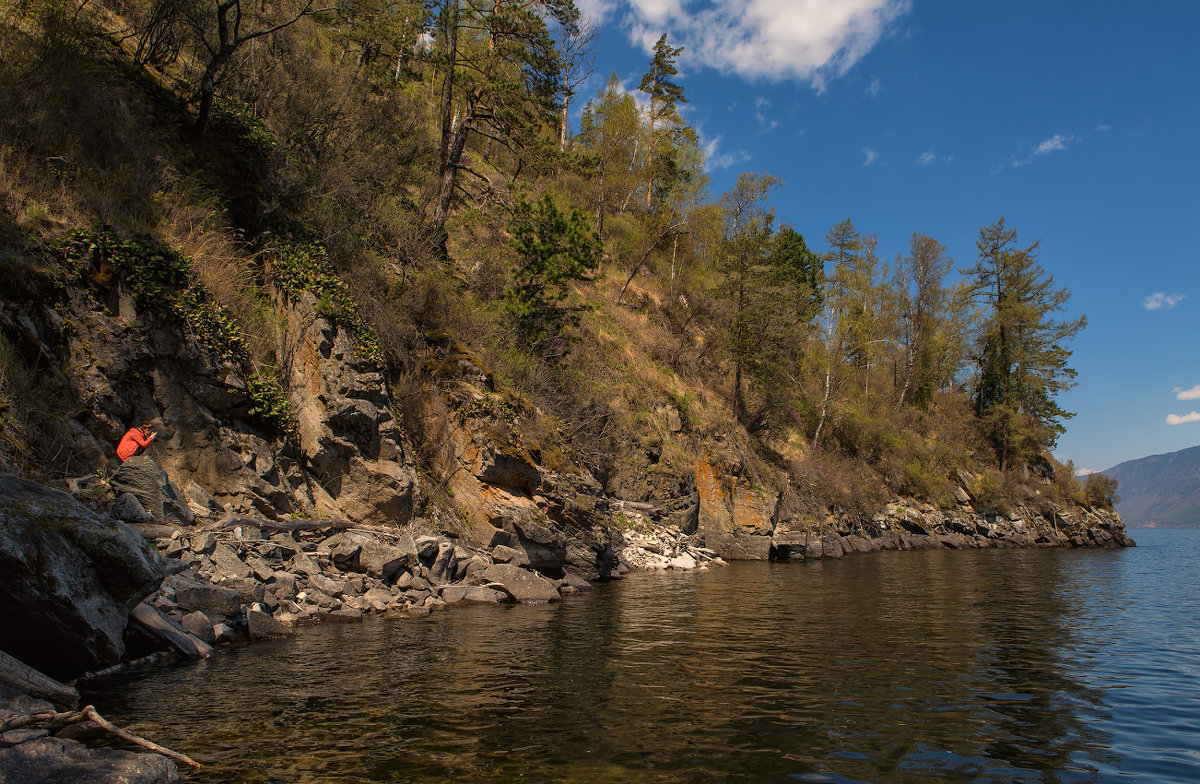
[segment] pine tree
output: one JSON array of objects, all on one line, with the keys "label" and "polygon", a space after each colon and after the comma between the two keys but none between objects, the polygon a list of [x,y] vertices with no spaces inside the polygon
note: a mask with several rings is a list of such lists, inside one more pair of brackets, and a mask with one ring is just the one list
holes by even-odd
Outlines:
[{"label": "pine tree", "polygon": [[506,293],[506,309],[516,322],[518,334],[526,346],[543,351],[543,355],[562,354],[553,344],[561,341],[565,329],[577,323],[580,307],[570,304],[570,283],[586,279],[598,263],[600,245],[584,214],[577,209],[568,214],[560,210],[551,196],[547,195],[539,202],[533,204],[521,198],[514,207],[509,223],[510,245],[516,252],[519,260],[514,275],[514,284]]},{"label": "pine tree", "polygon": [[667,143],[669,133],[681,126],[676,104],[687,102],[681,87],[670,79],[678,73],[674,62],[684,49],[670,47],[667,43],[667,36],[665,32],[656,43],[649,71],[643,76],[638,89],[648,94],[650,99],[648,118],[646,210],[650,211],[653,206],[657,181],[664,175],[669,176],[674,162]]},{"label": "pine tree", "polygon": [[1076,373],[1067,363],[1072,353],[1065,344],[1086,325],[1086,316],[1062,322],[1053,316],[1064,309],[1071,295],[1065,288],[1055,289],[1053,279],[1038,262],[1038,241],[1024,248],[1017,244],[1017,230],[1008,228],[1003,217],[996,222],[982,228],[977,242],[978,260],[974,266],[961,272],[970,278],[970,289],[977,301],[991,309],[980,327],[976,345],[979,370],[973,401],[1003,468],[1028,461],[1045,449],[1052,448],[1063,428],[1061,421],[1074,415],[1057,405],[1056,394],[1073,386]]}]

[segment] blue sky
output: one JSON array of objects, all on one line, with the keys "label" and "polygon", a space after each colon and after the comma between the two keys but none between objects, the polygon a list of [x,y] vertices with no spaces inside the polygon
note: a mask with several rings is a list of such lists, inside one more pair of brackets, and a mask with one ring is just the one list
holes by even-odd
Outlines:
[{"label": "blue sky", "polygon": [[821,251],[826,231],[846,216],[863,232],[878,235],[880,255],[888,259],[905,250],[912,231],[931,235],[947,246],[961,268],[974,262],[977,230],[1004,215],[1025,244],[1041,239],[1041,264],[1073,294],[1066,316],[1087,315],[1090,324],[1072,343],[1078,386],[1059,397],[1064,408],[1075,413],[1056,449],[1057,457],[1097,471],[1127,460],[1200,445],[1200,290],[1200,3],[1193,0],[1061,0],[576,0],[600,26],[595,77],[581,94],[584,103],[613,71],[632,89],[646,70],[653,42],[665,31],[672,46],[684,46],[678,81],[689,99],[685,118],[698,129],[707,149],[714,196],[727,189],[741,171],[766,171],[786,181],[775,201],[779,220],[794,226]]}]

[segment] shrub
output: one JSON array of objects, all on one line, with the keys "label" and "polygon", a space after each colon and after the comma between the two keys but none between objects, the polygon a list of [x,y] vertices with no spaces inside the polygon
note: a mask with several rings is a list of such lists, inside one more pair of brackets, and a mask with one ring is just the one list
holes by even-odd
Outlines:
[{"label": "shrub", "polygon": [[1117,492],[1118,486],[1118,480],[1099,473],[1089,474],[1084,483],[1084,494],[1086,502],[1089,506],[1105,508],[1112,508],[1121,500]]}]

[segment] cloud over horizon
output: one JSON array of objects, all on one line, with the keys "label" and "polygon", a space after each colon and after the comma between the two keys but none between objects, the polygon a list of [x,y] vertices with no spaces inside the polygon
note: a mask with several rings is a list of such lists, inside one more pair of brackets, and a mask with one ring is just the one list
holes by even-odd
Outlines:
[{"label": "cloud over horizon", "polygon": [[709,67],[751,80],[781,81],[792,80],[810,85],[816,92],[823,92],[829,79],[846,74],[911,8],[911,0],[577,0],[581,12],[598,23],[612,19],[625,28],[631,41],[649,53],[664,31],[671,46],[686,48],[679,61],[690,67]]},{"label": "cloud over horizon", "polygon": [[1171,414],[1167,416],[1166,423],[1173,426],[1187,423],[1200,421],[1200,412],[1193,411],[1188,414],[1182,415]]},{"label": "cloud over horizon", "polygon": [[1141,304],[1144,309],[1150,311],[1155,311],[1163,309],[1172,309],[1180,302],[1186,298],[1186,295],[1178,293],[1172,295],[1168,295],[1164,292],[1156,292],[1144,298]]}]

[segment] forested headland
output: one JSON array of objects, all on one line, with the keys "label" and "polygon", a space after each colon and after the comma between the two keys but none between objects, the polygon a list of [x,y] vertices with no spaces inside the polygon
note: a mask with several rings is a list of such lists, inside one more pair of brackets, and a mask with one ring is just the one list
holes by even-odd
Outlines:
[{"label": "forested headland", "polygon": [[382,375],[422,484],[417,513],[451,520],[463,514],[440,455],[445,422],[470,423],[508,452],[548,472],[588,471],[609,497],[638,502],[687,496],[695,485],[698,459],[779,501],[778,519],[823,521],[830,513],[874,514],[903,497],[942,510],[970,500],[1001,514],[1021,504],[1052,514],[1069,506],[1111,507],[1116,489],[1099,475],[1082,484],[1050,452],[1068,417],[1057,396],[1074,383],[1070,345],[1086,320],[1071,310],[1069,289],[1043,266],[1038,243],[999,217],[979,230],[974,256],[953,260],[942,243],[915,228],[907,247],[887,248],[849,217],[832,227],[808,227],[806,216],[776,214],[771,195],[788,186],[767,172],[745,172],[726,193],[711,192],[698,135],[679,112],[688,95],[675,67],[681,49],[661,37],[635,90],[625,90],[615,75],[594,91],[604,53],[571,0],[370,0],[249,2],[245,0],[2,0],[0,20],[0,295],[0,469],[50,481],[97,470],[96,460],[75,447],[79,429],[111,436],[69,379],[89,371],[86,341],[58,357],[28,337],[23,311],[47,308],[64,345],[72,340],[71,291],[93,291],[99,308],[113,285],[155,317],[183,325],[219,366],[234,368],[244,380],[238,424],[274,441],[282,455],[300,427],[279,302],[308,293],[318,313],[350,332],[358,359]]}]

